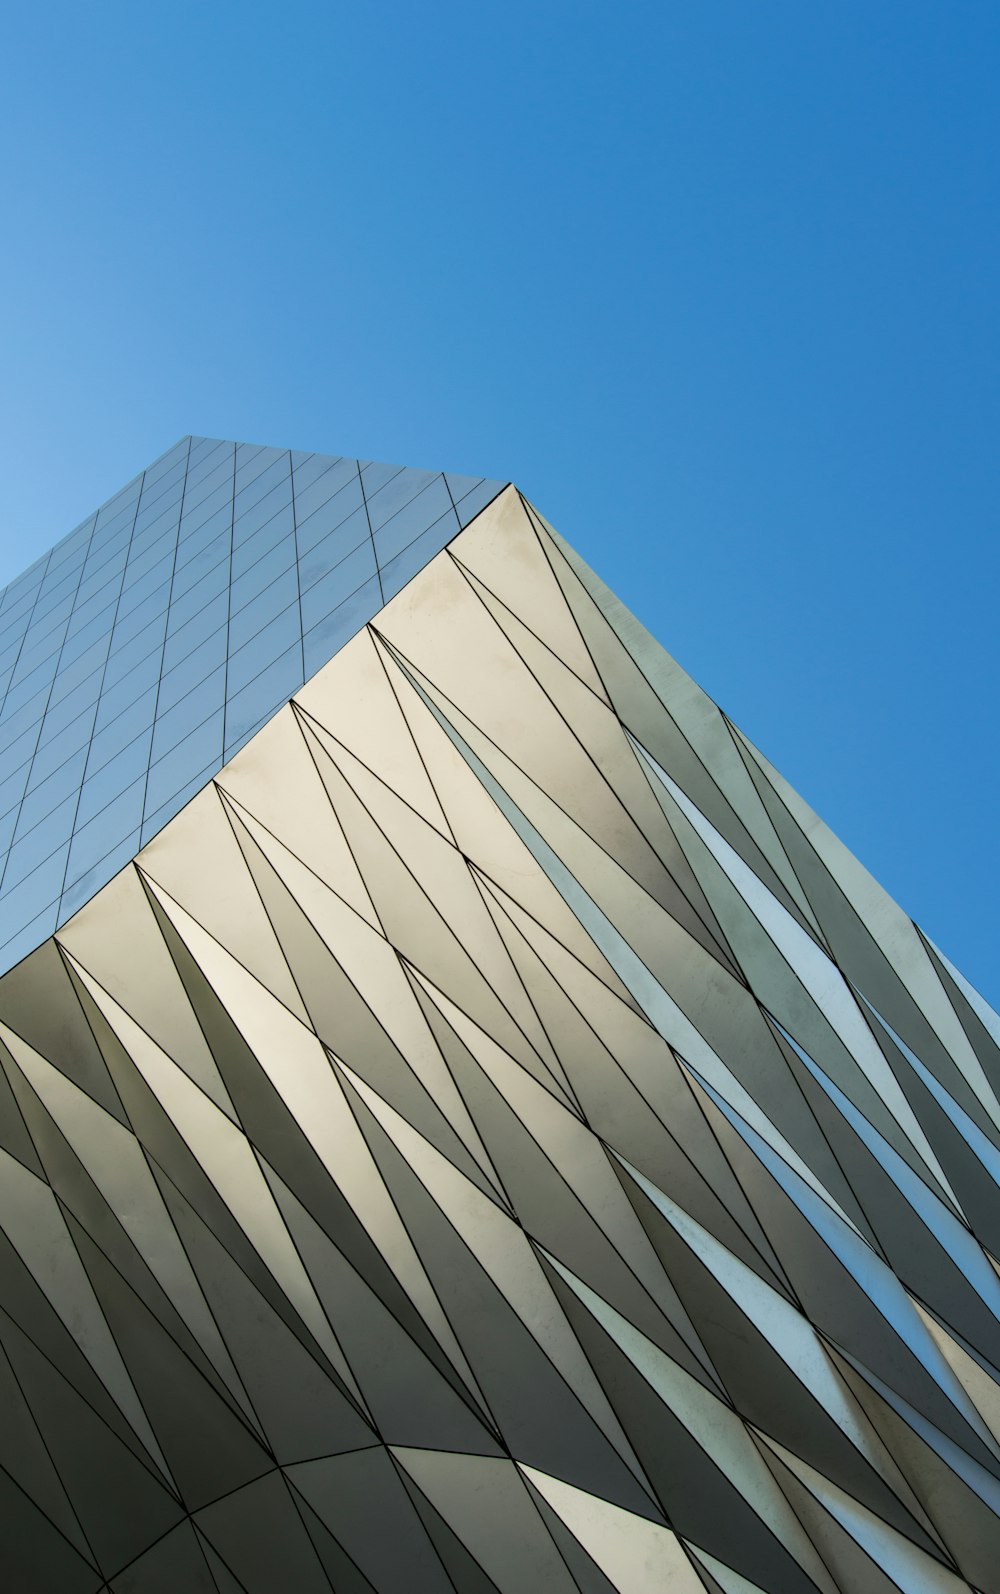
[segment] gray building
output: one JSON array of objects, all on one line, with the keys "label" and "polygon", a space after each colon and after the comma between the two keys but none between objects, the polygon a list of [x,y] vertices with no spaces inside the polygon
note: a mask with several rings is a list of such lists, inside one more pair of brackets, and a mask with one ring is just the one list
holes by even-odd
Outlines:
[{"label": "gray building", "polygon": [[0,601],[0,1388],[0,1571],[16,1591],[597,1594],[1000,1590],[1000,1019],[516,489],[498,482],[186,438],[8,588]]}]

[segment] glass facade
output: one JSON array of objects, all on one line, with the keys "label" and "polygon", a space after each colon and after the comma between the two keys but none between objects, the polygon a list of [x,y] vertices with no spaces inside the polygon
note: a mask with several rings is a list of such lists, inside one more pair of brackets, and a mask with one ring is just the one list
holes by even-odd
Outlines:
[{"label": "glass facade", "polygon": [[123,866],[288,699],[502,488],[497,481],[188,436],[139,475],[0,594],[0,970],[8,968],[47,937]]}]

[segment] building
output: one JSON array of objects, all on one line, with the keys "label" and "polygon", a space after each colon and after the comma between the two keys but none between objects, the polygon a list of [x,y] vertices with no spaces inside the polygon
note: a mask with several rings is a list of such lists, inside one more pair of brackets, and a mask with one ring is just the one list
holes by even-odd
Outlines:
[{"label": "building", "polygon": [[186,438],[22,577],[0,599],[3,876],[0,880],[0,1564],[5,1588],[27,1591],[546,1594],[830,1594],[1000,1589],[1000,1019],[513,486]]}]

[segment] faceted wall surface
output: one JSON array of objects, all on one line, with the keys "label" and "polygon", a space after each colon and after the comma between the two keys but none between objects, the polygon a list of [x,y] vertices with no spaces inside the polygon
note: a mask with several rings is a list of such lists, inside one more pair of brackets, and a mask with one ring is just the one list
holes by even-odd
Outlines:
[{"label": "faceted wall surface", "polygon": [[510,487],[357,633],[93,899],[0,982],[0,1565],[9,1588],[126,1594],[417,1591],[499,1594],[847,1594],[1000,1589],[1000,1022],[765,761]]},{"label": "faceted wall surface", "polygon": [[10,967],[110,879],[262,723],[500,490],[500,482],[188,436],[183,439],[0,594],[0,970]]}]

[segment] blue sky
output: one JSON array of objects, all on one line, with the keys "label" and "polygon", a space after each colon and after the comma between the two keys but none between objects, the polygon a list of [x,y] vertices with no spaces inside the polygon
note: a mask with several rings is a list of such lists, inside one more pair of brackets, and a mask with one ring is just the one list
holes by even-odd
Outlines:
[{"label": "blue sky", "polygon": [[192,432],[514,478],[992,1000],[999,1001],[997,790],[998,367],[1000,10],[988,0],[707,0],[429,4],[94,3],[55,3],[10,14],[0,75],[0,207],[6,240],[0,254],[0,582],[7,580],[181,434]]}]

